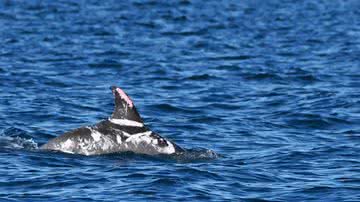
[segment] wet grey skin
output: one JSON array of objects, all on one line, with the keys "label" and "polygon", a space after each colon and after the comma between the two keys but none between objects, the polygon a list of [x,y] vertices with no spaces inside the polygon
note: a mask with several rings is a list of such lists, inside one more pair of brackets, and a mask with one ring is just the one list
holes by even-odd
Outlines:
[{"label": "wet grey skin", "polygon": [[151,155],[164,154],[172,154],[179,153],[184,151],[181,147],[153,132],[145,125],[137,110],[129,96],[120,88],[112,85],[111,90],[114,96],[115,106],[114,110],[110,118],[106,120],[103,120],[96,124],[91,126],[81,127],[66,133],[49,141],[49,142],[41,146],[40,149],[45,150],[59,151],[67,153],[89,155],[97,155],[129,151],[131,152]]}]

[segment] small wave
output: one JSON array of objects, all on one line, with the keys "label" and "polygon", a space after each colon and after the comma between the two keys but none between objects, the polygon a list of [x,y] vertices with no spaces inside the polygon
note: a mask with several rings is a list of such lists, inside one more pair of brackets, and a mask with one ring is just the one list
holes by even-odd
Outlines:
[{"label": "small wave", "polygon": [[244,60],[248,60],[254,58],[255,58],[255,56],[249,55],[232,55],[228,56],[223,56],[211,57],[207,59],[210,60],[223,60],[227,61],[232,60],[240,60],[238,61]]},{"label": "small wave", "polygon": [[170,155],[161,154],[157,155],[150,155],[142,154],[131,152],[130,151],[126,152],[114,153],[105,155],[105,156],[112,157],[120,158],[122,161],[126,160],[130,160],[139,159],[153,161],[171,162],[184,163],[194,163],[199,162],[210,161],[215,160],[222,157],[223,156],[219,154],[212,150],[203,148],[195,148],[193,149],[187,149],[183,152],[178,153]]},{"label": "small wave", "polygon": [[105,61],[92,63],[88,64],[89,67],[94,68],[112,68],[116,69],[119,68],[119,69],[123,67],[123,65],[122,64],[115,61],[108,60],[110,61]]},{"label": "small wave", "polygon": [[[106,154],[101,156],[105,158],[111,158],[111,159],[115,158],[122,162],[125,162],[137,160],[154,161],[161,162],[165,162],[188,163],[196,163],[201,162],[212,161],[222,157],[224,157],[212,150],[203,148],[195,148],[193,149],[184,149],[185,151],[179,153],[168,155],[166,154],[150,155],[138,153],[135,153],[131,151],[122,152]],[[134,178],[141,178],[145,176],[141,174],[135,174],[129,177]]]},{"label": "small wave", "polygon": [[260,72],[258,73],[247,73],[243,75],[245,79],[250,80],[274,80],[272,79],[278,80],[282,80],[283,78],[277,74],[275,73]]},{"label": "small wave", "polygon": [[197,117],[190,119],[190,122],[193,123],[214,123],[222,121],[222,119],[217,117],[205,116],[201,116]]},{"label": "small wave", "polygon": [[0,136],[0,149],[4,148],[5,149],[20,149],[33,150],[38,149],[38,147],[37,143],[32,140],[34,139],[27,139],[19,137],[12,137]]},{"label": "small wave", "polygon": [[38,149],[38,144],[24,131],[20,129],[14,128],[9,128],[0,133],[0,149],[19,149],[34,150]]},{"label": "small wave", "polygon": [[187,80],[208,80],[212,78],[217,78],[214,76],[212,76],[208,74],[203,74],[199,75],[194,75],[184,78]]},{"label": "small wave", "polygon": [[182,107],[178,107],[173,105],[168,104],[164,103],[166,104],[158,104],[152,105],[152,107],[157,109],[169,112],[173,112],[186,113],[201,113],[201,111],[196,109]]},{"label": "small wave", "polygon": [[195,148],[193,149],[186,149],[185,151],[178,154],[173,155],[170,157],[179,162],[187,163],[190,162],[194,162],[205,161],[214,160],[220,158],[221,156],[214,151],[209,149],[201,148]]},{"label": "small wave", "polygon": [[175,31],[177,32],[171,31],[165,31],[160,34],[162,34],[166,36],[200,36],[206,33],[205,29],[198,29],[200,30],[196,30],[180,31]]}]

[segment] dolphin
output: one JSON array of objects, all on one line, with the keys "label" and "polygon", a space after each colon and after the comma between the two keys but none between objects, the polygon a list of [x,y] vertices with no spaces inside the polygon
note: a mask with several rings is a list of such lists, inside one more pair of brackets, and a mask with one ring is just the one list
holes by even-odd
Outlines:
[{"label": "dolphin", "polygon": [[173,142],[152,131],[146,126],[138,112],[131,98],[120,88],[116,86],[111,86],[110,88],[114,96],[115,109],[109,118],[94,125],[81,127],[68,132],[53,139],[40,147],[43,150],[48,150],[57,151],[74,154],[89,155],[98,155],[112,153],[127,152],[131,152],[150,155],[169,154],[173,154],[182,152],[185,150]]}]

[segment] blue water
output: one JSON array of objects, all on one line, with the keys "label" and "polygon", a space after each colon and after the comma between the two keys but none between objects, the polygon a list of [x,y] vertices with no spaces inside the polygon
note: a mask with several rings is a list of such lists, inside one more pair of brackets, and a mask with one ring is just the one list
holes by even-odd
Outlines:
[{"label": "blue water", "polygon": [[[341,1],[215,1],[46,1],[4,1],[0,3],[0,201],[306,201],[360,201],[360,2],[355,0]],[[186,154],[174,157],[137,155],[131,153],[115,154],[92,157],[40,151],[36,148],[53,138],[77,127],[94,124],[110,115],[113,108],[113,98],[109,88],[112,84],[120,86],[131,96],[144,119],[152,129],[187,149]]]}]

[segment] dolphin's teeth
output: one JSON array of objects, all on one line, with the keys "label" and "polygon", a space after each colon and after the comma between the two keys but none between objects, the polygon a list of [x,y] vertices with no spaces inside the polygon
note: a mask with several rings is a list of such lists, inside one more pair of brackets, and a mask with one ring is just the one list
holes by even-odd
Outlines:
[{"label": "dolphin's teeth", "polygon": [[109,118],[108,120],[112,123],[123,126],[141,127],[145,126],[144,125],[144,124],[139,122],[126,119],[115,119]]}]

